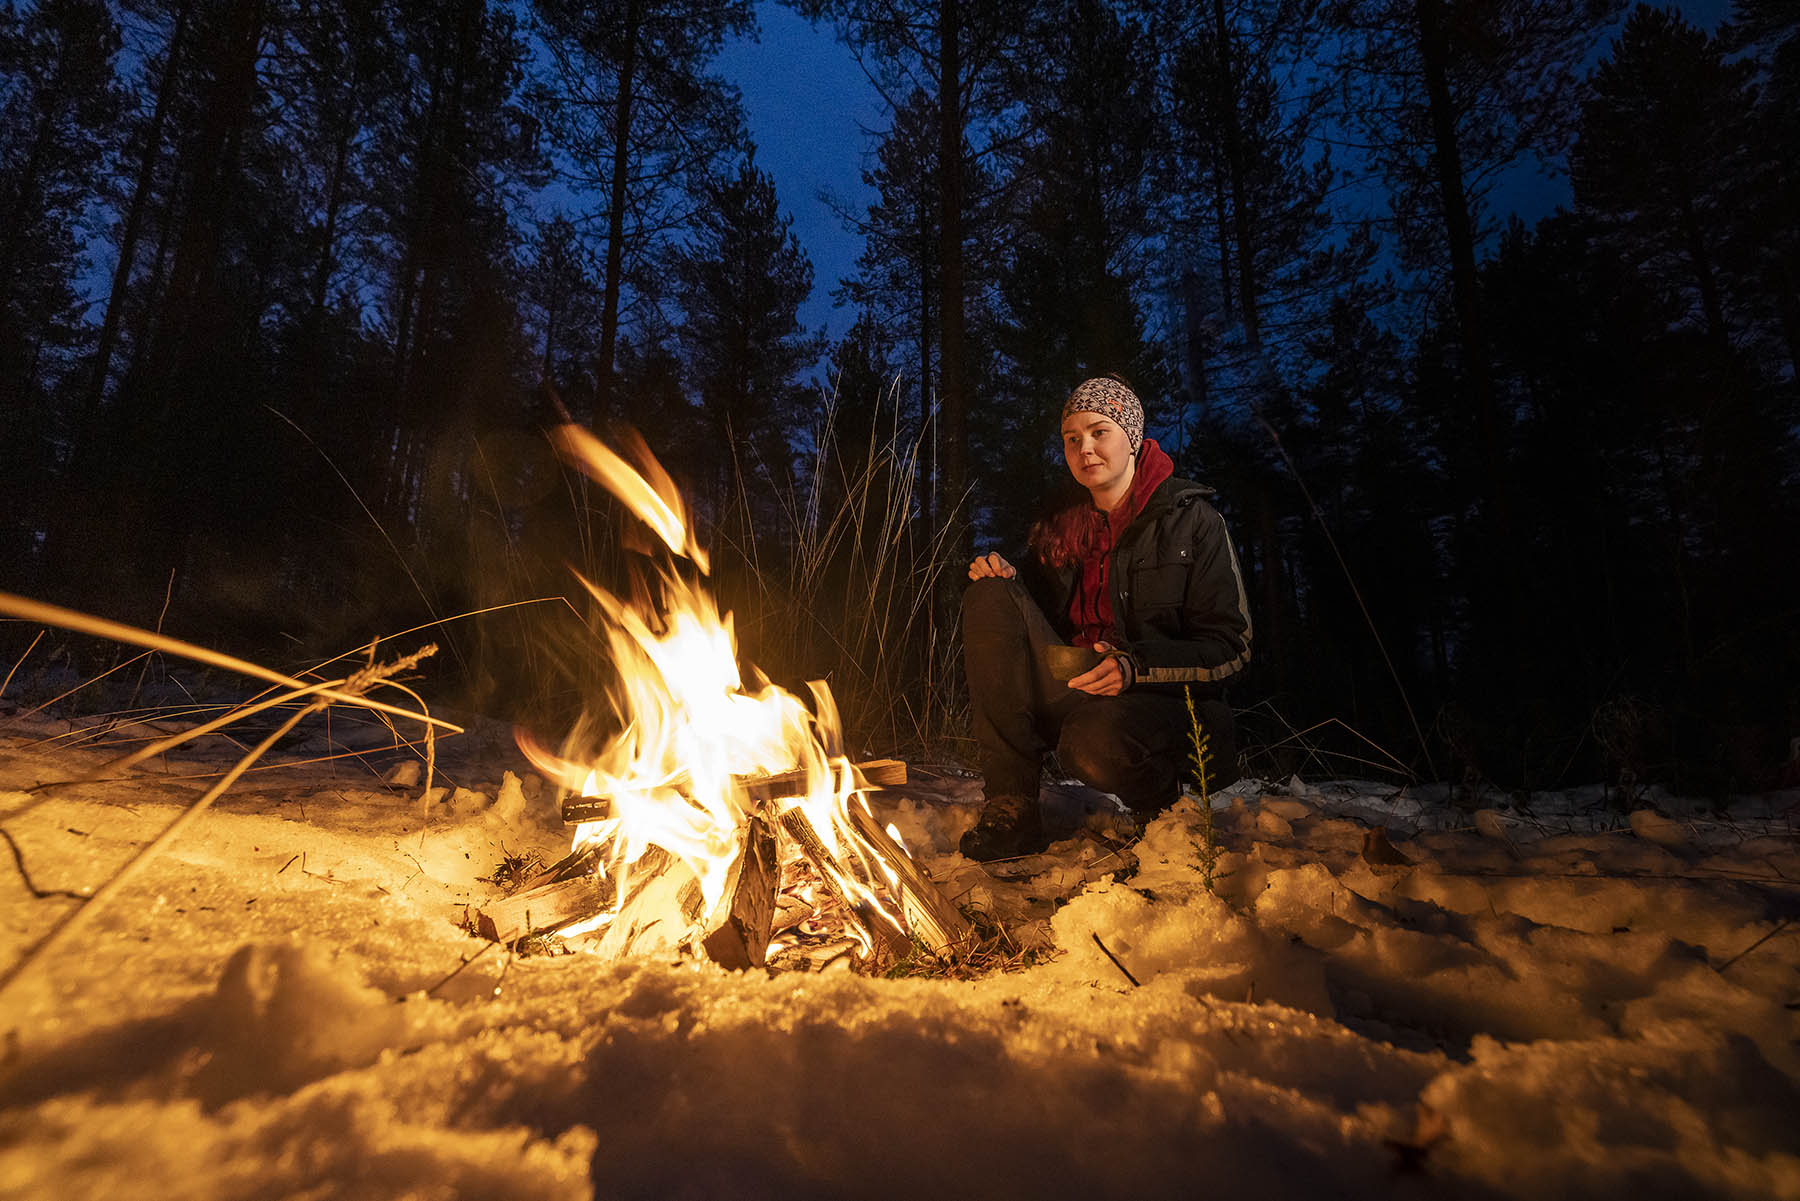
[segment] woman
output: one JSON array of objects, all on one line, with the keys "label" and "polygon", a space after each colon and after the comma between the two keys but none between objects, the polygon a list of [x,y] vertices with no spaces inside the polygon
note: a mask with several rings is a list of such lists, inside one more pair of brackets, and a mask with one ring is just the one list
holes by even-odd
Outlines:
[{"label": "woman", "polygon": [[[1248,663],[1252,629],[1239,568],[1221,517],[1206,499],[1213,490],[1173,476],[1173,463],[1154,440],[1143,439],[1143,408],[1130,387],[1114,376],[1080,383],[1062,407],[1061,432],[1067,467],[1087,496],[1034,527],[1023,574],[996,552],[972,560],[963,606],[965,665],[987,801],[978,823],[962,840],[963,854],[984,861],[1035,852],[1045,845],[1037,792],[1045,751],[1053,748],[1062,767],[1147,817],[1172,804],[1190,767],[1191,725],[1183,693],[1191,693],[1210,748],[1209,779],[1226,783],[1236,778],[1235,729],[1223,686]],[[1099,662],[1064,682],[1053,677],[1045,649],[1064,641],[1099,652]]]}]

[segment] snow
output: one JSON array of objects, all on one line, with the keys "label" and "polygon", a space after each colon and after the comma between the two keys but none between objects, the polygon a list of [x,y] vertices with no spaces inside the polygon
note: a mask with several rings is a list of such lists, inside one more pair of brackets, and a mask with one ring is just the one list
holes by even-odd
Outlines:
[{"label": "snow", "polygon": [[[1199,804],[1187,798],[1125,851],[1109,840],[1127,826],[1106,799],[1065,785],[1050,793],[1062,840],[1043,857],[983,867],[953,851],[976,812],[977,782],[928,768],[875,803],[947,891],[1046,951],[1030,969],[968,981],[726,971],[693,961],[602,962],[584,954],[509,959],[459,928],[503,854],[561,855],[567,843],[553,800],[494,731],[450,744],[432,795],[390,754],[250,774],[145,872],[68,954],[23,976],[0,1017],[0,1198],[400,1198],[1096,1196],[1745,1197],[1800,1197],[1800,793],[1736,799],[1722,807],[1654,794],[1621,800],[1594,789],[1522,798],[1362,782],[1240,782],[1212,798],[1221,854],[1212,891],[1203,883]],[[68,724],[34,717],[0,733],[0,818],[39,889],[92,890],[200,792],[231,750],[183,754],[125,779],[25,792],[99,767],[103,753],[58,739]],[[32,895],[9,862],[0,866],[0,969],[17,961],[75,902]],[[1378,828],[1409,863],[1373,863],[1362,850]]]}]

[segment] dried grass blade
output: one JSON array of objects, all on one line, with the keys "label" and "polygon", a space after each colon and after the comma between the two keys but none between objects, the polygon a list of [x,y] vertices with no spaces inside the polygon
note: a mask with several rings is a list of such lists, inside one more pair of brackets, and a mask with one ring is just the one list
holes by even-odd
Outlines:
[{"label": "dried grass blade", "polygon": [[4,1001],[8,992],[33,965],[50,958],[96,917],[103,907],[161,851],[195,820],[246,771],[254,761],[271,748],[306,716],[315,711],[317,706],[308,706],[292,716],[241,759],[233,769],[128,861],[80,907],[74,910],[0,977],[0,1001]]},{"label": "dried grass blade", "polygon": [[[341,687],[347,680],[337,679],[276,695],[263,701],[238,707],[214,720],[156,741],[136,751],[104,764],[91,773],[91,779],[104,773],[124,770],[179,746],[193,739],[207,735],[243,719],[301,698]],[[88,776],[69,783],[87,782]]]},{"label": "dried grass blade", "polygon": [[0,681],[0,696],[3,696],[12,679],[47,631],[40,629],[30,644],[8,672],[4,681]]},{"label": "dried grass blade", "polygon": [[[0,591],[0,613],[176,655],[296,690],[306,690],[310,685],[257,664],[176,639],[131,626]],[[464,732],[460,726],[426,714],[407,710],[346,692],[325,690],[317,693],[321,700],[351,703],[366,708],[418,721],[456,733]]]},{"label": "dried grass blade", "polygon": [[[13,721],[32,716],[113,674],[140,661],[148,659],[153,652],[147,650],[129,659],[121,662],[99,674],[18,715]],[[5,594],[0,594],[2,600]]]}]

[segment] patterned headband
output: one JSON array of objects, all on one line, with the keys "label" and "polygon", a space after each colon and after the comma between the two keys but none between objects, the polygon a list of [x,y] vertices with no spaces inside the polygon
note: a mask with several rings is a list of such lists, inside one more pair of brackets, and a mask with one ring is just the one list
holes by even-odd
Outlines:
[{"label": "patterned headband", "polygon": [[1143,438],[1144,417],[1141,403],[1131,388],[1118,380],[1107,377],[1096,377],[1084,381],[1074,389],[1062,409],[1061,419],[1066,420],[1070,414],[1078,412],[1095,412],[1111,420],[1126,433],[1134,454],[1139,448]]}]

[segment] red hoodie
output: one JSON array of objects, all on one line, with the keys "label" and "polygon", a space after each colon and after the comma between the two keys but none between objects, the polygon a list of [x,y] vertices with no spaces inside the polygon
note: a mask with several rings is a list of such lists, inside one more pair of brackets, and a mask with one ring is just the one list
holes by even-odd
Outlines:
[{"label": "red hoodie", "polygon": [[1173,462],[1154,439],[1145,438],[1141,447],[1131,487],[1124,501],[1109,514],[1102,515],[1097,509],[1089,509],[1094,529],[1088,552],[1078,565],[1078,584],[1068,613],[1075,628],[1074,644],[1089,647],[1102,640],[1116,645],[1119,640],[1111,599],[1110,578],[1111,551],[1127,527],[1143,510],[1155,488],[1173,476]]}]

